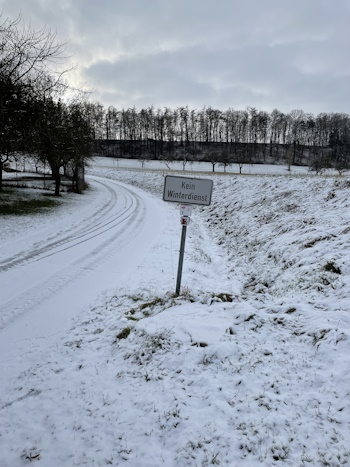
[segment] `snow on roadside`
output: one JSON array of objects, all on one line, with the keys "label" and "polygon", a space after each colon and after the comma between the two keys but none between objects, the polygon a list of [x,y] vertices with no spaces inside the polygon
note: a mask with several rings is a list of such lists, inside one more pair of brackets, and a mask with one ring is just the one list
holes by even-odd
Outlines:
[{"label": "snow on roadside", "polygon": [[[105,198],[99,194],[103,190],[87,190],[83,196],[78,196],[72,193],[66,193],[61,197],[54,201],[58,204],[53,211],[47,210],[37,213],[33,216],[6,216],[0,226],[0,240],[2,247],[0,251],[0,261],[14,254],[23,254],[27,251],[31,251],[38,243],[48,241],[53,236],[61,233],[66,225],[70,225],[70,229],[76,229],[82,227],[80,225],[91,212],[98,212],[104,209]],[[48,194],[42,190],[26,188],[25,192],[32,196],[41,197]]]},{"label": "snow on roadside", "polygon": [[[177,299],[169,288],[169,277],[160,270],[151,277],[152,267],[144,265],[127,291],[114,290],[102,301],[89,309],[65,338],[47,351],[45,361],[38,361],[18,376],[12,391],[0,399],[0,444],[4,447],[1,461],[3,466],[24,465],[34,459],[44,466],[101,465],[160,466],[228,465],[232,466],[279,465],[341,466],[350,463],[349,304],[350,233],[349,180],[345,178],[214,176],[214,194],[212,207],[196,208],[189,228],[183,276],[184,292]],[[134,184],[161,197],[163,174],[101,167],[93,170],[95,174]],[[176,255],[167,237],[153,252],[152,264],[161,263],[164,255]],[[180,240],[179,214],[174,206],[170,205],[178,230],[168,226],[174,243]],[[143,268],[150,276],[149,286],[140,283]]]}]

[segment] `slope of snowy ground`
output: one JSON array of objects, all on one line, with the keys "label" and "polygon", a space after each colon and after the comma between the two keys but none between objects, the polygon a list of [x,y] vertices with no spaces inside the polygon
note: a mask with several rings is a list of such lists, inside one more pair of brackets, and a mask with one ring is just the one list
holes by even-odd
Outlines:
[{"label": "slope of snowy ground", "polygon": [[[240,466],[273,465],[299,466],[308,465],[340,466],[350,464],[350,321],[349,306],[350,240],[349,179],[311,176],[250,176],[214,175],[213,204],[209,207],[195,207],[188,231],[183,277],[183,292],[177,299],[173,294],[181,229],[177,206],[168,202],[160,220],[155,214],[154,229],[158,236],[126,285],[113,287],[76,318],[74,327],[39,353],[5,384],[1,383],[0,420],[1,466],[25,465],[32,460],[43,466],[61,465],[195,466],[218,465]],[[156,171],[119,169],[107,160],[99,160],[89,169],[94,175],[134,185],[161,199],[164,175]]]}]

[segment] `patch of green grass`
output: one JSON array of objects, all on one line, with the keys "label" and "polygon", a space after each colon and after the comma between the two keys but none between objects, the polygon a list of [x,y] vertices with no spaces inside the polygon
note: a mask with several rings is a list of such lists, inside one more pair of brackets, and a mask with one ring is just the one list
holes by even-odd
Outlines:
[{"label": "patch of green grass", "polygon": [[140,301],[140,299],[141,301],[143,297],[140,295],[129,295],[128,298],[133,301],[136,302]]},{"label": "patch of green grass", "polygon": [[290,308],[286,311],[287,314],[291,314],[295,312],[296,310],[296,308],[292,307]]},{"label": "patch of green grass", "polygon": [[155,299],[149,302],[143,303],[140,307],[140,309],[141,311],[147,308],[152,308],[157,305],[159,304],[163,304],[164,302],[165,301],[161,298],[157,297]]},{"label": "patch of green grass", "polygon": [[[212,293],[209,302],[210,305],[214,303],[221,302],[233,302],[234,298],[235,297],[231,294],[227,293]],[[192,301],[191,298],[190,301]]]},{"label": "patch of green grass", "polygon": [[129,335],[131,331],[131,328],[127,327],[128,328],[125,328],[116,336],[118,340],[121,339],[126,339]]},{"label": "patch of green grass", "polygon": [[341,269],[334,264],[334,262],[330,261],[324,266],[324,270],[328,272],[332,272],[337,274],[341,274]]},{"label": "patch of green grass", "polygon": [[16,190],[5,190],[0,193],[0,216],[13,215],[23,216],[24,215],[30,215],[40,213],[47,209],[53,208],[58,205],[58,201],[50,197],[36,194],[34,197],[32,193],[27,193]]}]

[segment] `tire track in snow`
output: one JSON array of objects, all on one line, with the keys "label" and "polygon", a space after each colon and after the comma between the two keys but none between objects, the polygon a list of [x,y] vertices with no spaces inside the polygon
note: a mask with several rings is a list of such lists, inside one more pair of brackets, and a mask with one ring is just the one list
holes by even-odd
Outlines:
[{"label": "tire track in snow", "polygon": [[[29,261],[37,261],[46,257],[51,256],[62,251],[73,247],[90,239],[102,234],[118,225],[133,207],[134,201],[128,190],[111,181],[106,183],[96,177],[91,177],[98,183],[107,189],[110,195],[109,199],[101,209],[91,218],[85,219],[82,226],[80,225],[77,230],[72,232],[70,229],[59,234],[51,240],[46,245],[41,245],[33,251],[20,253],[0,261],[0,272],[9,270],[14,267]],[[118,195],[124,198],[124,206],[123,210],[107,218],[106,217],[116,204]],[[65,248],[59,249],[62,245]]]},{"label": "tire track in snow", "polygon": [[[93,239],[93,248],[87,250],[69,264],[47,278],[42,280],[36,285],[18,294],[1,305],[0,329],[4,328],[16,319],[41,304],[68,285],[88,274],[91,269],[95,270],[116,255],[129,243],[134,239],[145,216],[146,206],[142,198],[130,190],[111,181],[106,183],[99,181],[122,198],[123,207],[120,212],[114,214],[104,221],[101,221],[97,227],[91,224],[85,233],[74,234],[72,241],[63,242],[59,240],[36,251],[28,259],[20,258],[17,263],[18,268],[22,266],[30,268],[31,263],[42,261],[51,261],[47,258],[59,255],[69,249],[74,249]],[[96,245],[95,240],[100,236],[100,242]],[[114,201],[116,206],[118,196],[114,196]],[[11,268],[16,266],[12,264]]]}]

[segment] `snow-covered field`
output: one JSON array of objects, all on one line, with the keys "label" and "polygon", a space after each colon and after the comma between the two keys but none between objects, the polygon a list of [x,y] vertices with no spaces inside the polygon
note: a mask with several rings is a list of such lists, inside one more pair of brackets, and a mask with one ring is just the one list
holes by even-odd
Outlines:
[{"label": "snow-covered field", "polygon": [[165,167],[147,165],[142,171],[138,161],[121,166],[122,161],[98,158],[89,169],[91,189],[83,196],[64,195],[63,205],[54,214],[29,218],[1,218],[0,227],[1,250],[0,255],[0,467],[22,466],[34,462],[42,466],[106,465],[151,466],[333,466],[350,465],[350,199],[350,178],[314,176],[299,168],[248,166],[243,174],[205,174],[214,180],[213,203],[208,207],[194,207],[187,237],[181,296],[174,296],[181,229],[177,204],[162,202]]}]

